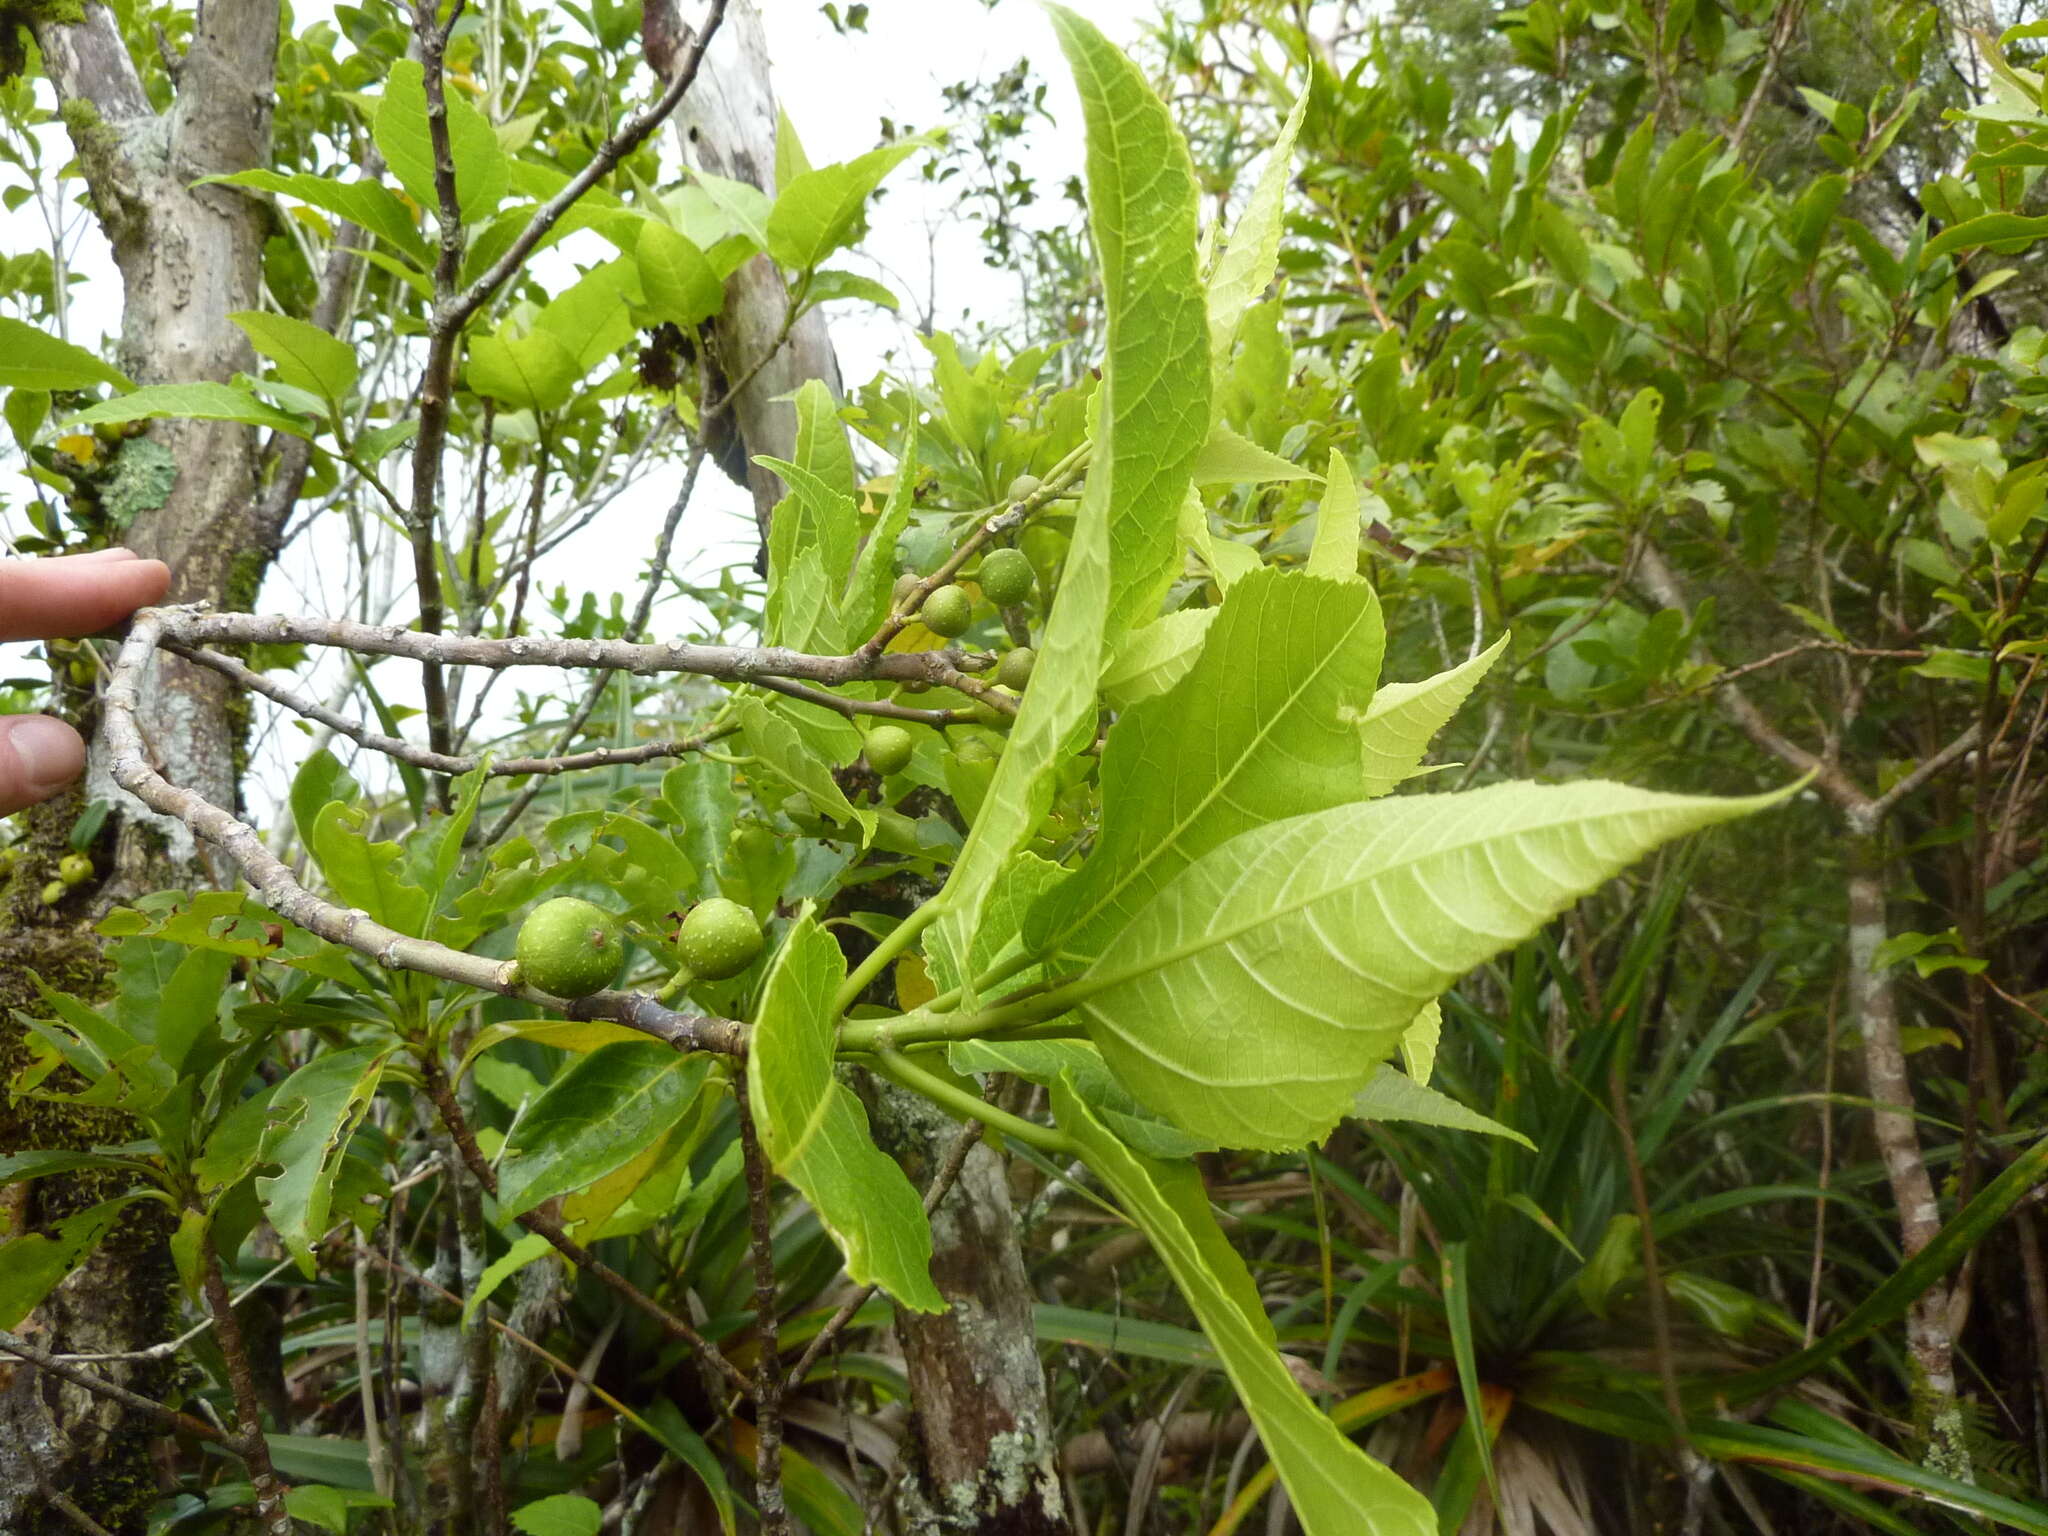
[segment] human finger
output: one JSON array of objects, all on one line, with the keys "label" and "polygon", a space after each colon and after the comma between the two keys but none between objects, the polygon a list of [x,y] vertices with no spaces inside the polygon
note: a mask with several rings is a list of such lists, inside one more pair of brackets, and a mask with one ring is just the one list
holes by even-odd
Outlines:
[{"label": "human finger", "polygon": [[139,607],[158,601],[169,588],[170,570],[162,561],[138,559],[132,551],[122,549],[43,559],[0,561],[0,641],[89,635],[117,623]]},{"label": "human finger", "polygon": [[85,764],[86,748],[78,733],[60,720],[38,715],[0,716],[0,817],[50,797],[78,776]]}]

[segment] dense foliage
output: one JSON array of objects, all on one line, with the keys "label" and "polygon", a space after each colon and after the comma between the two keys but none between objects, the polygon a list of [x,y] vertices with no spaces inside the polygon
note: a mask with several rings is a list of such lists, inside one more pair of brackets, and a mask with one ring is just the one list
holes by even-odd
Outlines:
[{"label": "dense foliage", "polygon": [[[10,697],[94,723],[101,764],[85,790],[31,816],[5,850],[0,1346],[13,1355],[1,1493],[39,1529],[458,1531],[1250,1529],[1303,1531],[2048,1528],[2040,1447],[2048,1294],[2031,1194],[2043,1180],[2041,735],[2048,499],[2032,184],[2048,155],[2036,26],[1992,39],[1932,10],[1554,3],[1373,22],[1361,6],[1180,6],[1127,58],[1078,14],[1049,12],[1087,121],[1086,248],[1005,155],[1040,103],[1029,66],[950,93],[969,121],[818,166],[782,120],[746,180],[674,165],[661,135],[713,65],[667,7],[350,7],[277,43],[267,153],[247,164],[187,144],[157,209],[258,210],[242,303],[210,317],[226,367],[150,348],[178,324],[126,189],[230,45],[172,6],[26,18],[27,73],[4,88],[12,200],[62,210],[83,185],[127,281],[124,340],[82,347],[60,241],[11,261],[0,380],[25,471],[8,512],[24,556],[126,542],[180,556],[179,495],[230,433],[275,524],[213,588],[193,575],[117,642],[52,641],[50,682]],[[945,177],[1028,297],[1015,335],[929,336],[927,371],[795,387],[771,442],[747,392],[827,303],[897,301],[843,262],[887,177]],[[635,594],[550,592],[548,553],[637,481],[676,488]],[[749,471],[774,487],[758,565],[689,590],[670,571],[699,474]],[[210,709],[240,748],[251,693],[316,727],[271,825],[178,734]],[[331,529],[350,595],[334,612],[248,618],[268,558]],[[50,1470],[111,1400],[151,1478],[51,1493]],[[121,1335],[89,1298],[157,1273],[178,1296]],[[566,667],[519,696],[486,740],[501,671]],[[683,595],[702,632],[655,642],[657,600]],[[54,164],[51,90],[77,158]]]}]

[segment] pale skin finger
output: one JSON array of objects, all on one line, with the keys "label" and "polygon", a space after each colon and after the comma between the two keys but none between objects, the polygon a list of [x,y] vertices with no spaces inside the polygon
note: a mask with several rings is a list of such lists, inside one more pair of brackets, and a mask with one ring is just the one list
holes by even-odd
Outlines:
[{"label": "pale skin finger", "polygon": [[[0,641],[89,635],[117,623],[139,607],[159,600],[169,587],[170,571],[161,561],[138,559],[131,550],[119,549],[41,560],[0,561]],[[85,764],[85,744],[68,724],[43,716],[0,717],[0,815],[6,815],[52,796],[79,775]]]}]

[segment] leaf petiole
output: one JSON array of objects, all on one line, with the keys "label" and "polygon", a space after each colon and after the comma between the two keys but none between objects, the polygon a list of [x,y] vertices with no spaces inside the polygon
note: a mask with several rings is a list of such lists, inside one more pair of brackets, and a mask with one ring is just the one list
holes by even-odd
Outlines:
[{"label": "leaf petiole", "polygon": [[953,1113],[969,1118],[1048,1154],[1071,1157],[1077,1153],[1077,1145],[1066,1134],[1004,1111],[921,1067],[901,1052],[885,1049],[877,1055],[877,1070],[899,1085],[921,1094]]}]

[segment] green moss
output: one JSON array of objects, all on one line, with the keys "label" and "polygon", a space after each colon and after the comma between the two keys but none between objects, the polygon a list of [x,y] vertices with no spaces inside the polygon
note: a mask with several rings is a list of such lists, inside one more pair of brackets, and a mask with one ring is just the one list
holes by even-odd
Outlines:
[{"label": "green moss", "polygon": [[37,22],[74,23],[84,20],[83,0],[12,0],[0,8],[0,79],[11,80],[23,74],[27,65],[27,30]]},{"label": "green moss", "polygon": [[167,503],[179,473],[174,454],[162,444],[150,438],[140,437],[124,441],[114,460],[112,473],[102,493],[101,502],[109,522],[116,528],[127,529],[140,514],[161,509]]}]

